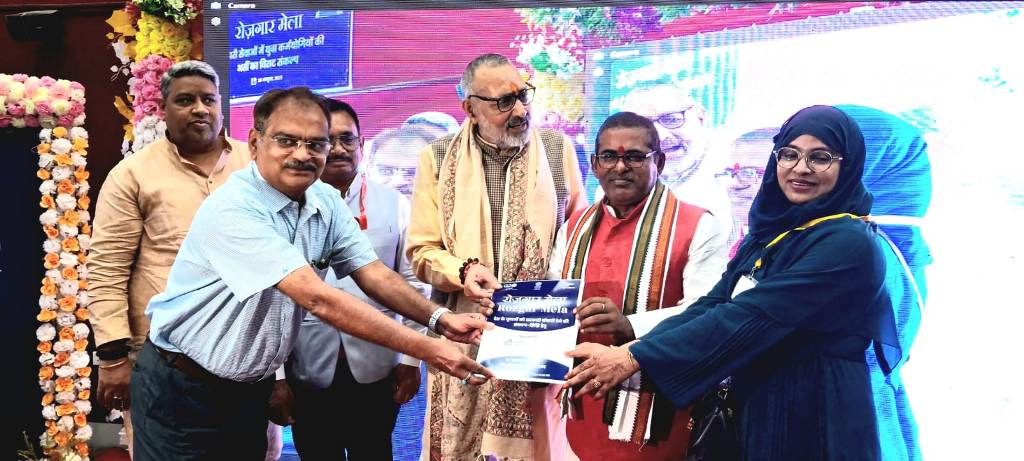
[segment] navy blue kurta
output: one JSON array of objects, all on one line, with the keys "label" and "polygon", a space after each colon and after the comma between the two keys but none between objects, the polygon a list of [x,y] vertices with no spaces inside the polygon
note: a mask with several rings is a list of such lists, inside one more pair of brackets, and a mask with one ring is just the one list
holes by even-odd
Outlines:
[{"label": "navy blue kurta", "polygon": [[756,259],[763,254],[763,244],[748,238],[728,267],[721,281],[705,296],[680,315],[667,319],[630,349],[662,393],[680,407],[692,404],[722,379],[733,375],[732,395],[737,400],[741,452],[745,459],[768,460],[876,459],[880,457],[868,370],[863,358],[882,310],[891,308],[884,287],[885,265],[872,228],[858,219],[842,218],[824,222],[807,230],[794,232],[765,252],[765,265],[753,274],[759,284],[731,298],[737,279],[750,272]]}]

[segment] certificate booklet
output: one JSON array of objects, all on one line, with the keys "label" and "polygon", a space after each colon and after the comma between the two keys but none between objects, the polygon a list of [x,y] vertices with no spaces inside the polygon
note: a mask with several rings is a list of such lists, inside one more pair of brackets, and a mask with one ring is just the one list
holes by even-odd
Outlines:
[{"label": "certificate booklet", "polygon": [[500,379],[549,383],[562,383],[572,364],[572,358],[564,355],[576,346],[578,326],[572,311],[581,302],[581,280],[537,280],[504,283],[493,295],[495,306],[491,320],[496,328],[484,332],[476,360],[489,369]]}]

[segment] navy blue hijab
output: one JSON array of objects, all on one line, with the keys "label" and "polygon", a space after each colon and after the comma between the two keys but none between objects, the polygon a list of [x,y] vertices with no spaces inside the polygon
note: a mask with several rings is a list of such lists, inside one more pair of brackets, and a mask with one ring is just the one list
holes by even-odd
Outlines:
[{"label": "navy blue hijab", "polygon": [[785,197],[778,183],[776,168],[777,161],[774,155],[769,156],[761,187],[752,204],[749,214],[750,231],[748,237],[762,246],[781,233],[813,219],[839,213],[849,213],[866,216],[871,210],[872,196],[864,186],[862,179],[865,162],[865,145],[863,136],[857,124],[843,112],[833,107],[820,105],[803,108],[787,120],[773,139],[775,149],[786,146],[802,135],[810,135],[819,139],[833,151],[844,158],[840,163],[840,173],[834,189],[824,196],[807,203],[799,205],[791,202]]}]

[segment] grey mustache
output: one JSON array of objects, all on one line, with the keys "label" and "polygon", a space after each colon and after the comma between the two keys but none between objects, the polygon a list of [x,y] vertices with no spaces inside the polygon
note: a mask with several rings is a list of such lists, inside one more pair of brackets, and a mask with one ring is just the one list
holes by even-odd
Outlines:
[{"label": "grey mustache", "polygon": [[283,168],[293,169],[297,170],[304,171],[316,172],[316,165],[311,162],[287,161],[283,164]]}]

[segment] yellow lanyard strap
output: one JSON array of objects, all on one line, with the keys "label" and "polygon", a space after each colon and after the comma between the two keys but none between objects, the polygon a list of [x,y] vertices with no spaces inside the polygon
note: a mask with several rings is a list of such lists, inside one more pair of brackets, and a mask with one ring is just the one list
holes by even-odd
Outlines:
[{"label": "yellow lanyard strap", "polygon": [[[805,230],[826,221],[847,217],[854,219],[861,219],[866,221],[868,217],[863,217],[849,213],[841,213],[818,218],[809,221],[793,229],[781,233],[765,246],[764,250],[766,250],[779,242],[792,232]],[[751,273],[761,268],[763,264],[762,256],[757,259],[751,271]]]}]

